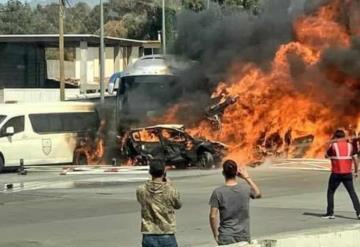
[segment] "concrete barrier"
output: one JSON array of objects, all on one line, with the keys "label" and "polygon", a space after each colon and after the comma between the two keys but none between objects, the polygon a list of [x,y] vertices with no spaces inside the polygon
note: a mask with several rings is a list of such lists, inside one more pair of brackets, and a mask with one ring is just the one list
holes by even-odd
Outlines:
[{"label": "concrete barrier", "polygon": [[345,226],[339,227],[330,227],[326,228],[314,229],[298,232],[294,232],[274,235],[267,237],[262,238],[256,241],[252,244],[244,245],[238,244],[226,245],[226,247],[294,247],[360,247],[360,224],[356,224],[354,225]]}]

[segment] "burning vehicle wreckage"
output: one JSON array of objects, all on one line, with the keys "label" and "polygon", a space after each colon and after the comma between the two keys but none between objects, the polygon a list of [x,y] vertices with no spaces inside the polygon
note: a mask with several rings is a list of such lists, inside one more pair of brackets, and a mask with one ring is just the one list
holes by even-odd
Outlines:
[{"label": "burning vehicle wreckage", "polygon": [[205,115],[211,126],[214,130],[221,130],[221,120],[224,113],[227,108],[237,102],[238,96],[234,96],[230,95],[229,94],[226,90],[223,90],[220,94],[219,96],[215,96],[211,97],[211,100],[212,104],[205,109]]},{"label": "burning vehicle wreckage", "polygon": [[[302,6],[305,11],[290,17],[288,22],[283,25],[288,27],[289,39],[280,39],[268,57],[258,57],[259,50],[254,48],[253,37],[261,33],[264,24],[268,28],[267,18],[249,18],[252,26],[262,28],[248,32],[249,36],[234,36],[227,46],[221,47],[229,51],[231,63],[226,63],[226,74],[222,79],[227,82],[218,82],[214,90],[218,91],[224,88],[232,95],[238,96],[234,103],[221,110],[221,103],[216,103],[208,109],[205,120],[197,123],[191,131],[207,138],[221,141],[231,147],[230,154],[234,154],[243,163],[259,160],[269,156],[280,157],[290,157],[323,158],[332,133],[339,128],[345,128],[351,124],[358,132],[360,128],[359,113],[360,102],[359,97],[360,79],[359,68],[360,34],[359,23],[360,9],[358,0],[329,0],[327,1],[308,1]],[[168,111],[167,115],[174,122],[173,116],[183,116],[185,112],[192,112],[186,108],[197,104],[197,97],[193,97],[193,102],[185,102],[184,106],[179,104]],[[212,59],[204,59],[203,68],[215,68],[218,72],[222,56],[227,52],[221,52],[219,56],[214,52]],[[231,52],[234,48],[233,44],[241,43],[241,39],[248,39],[250,44],[244,44],[238,52],[245,51],[245,58],[251,52],[252,59],[242,58]],[[265,50],[275,37],[267,34],[257,40],[264,42],[255,46]],[[194,25],[194,29],[201,34],[203,27],[196,28],[198,18],[185,27],[190,28]],[[223,20],[214,18],[214,27],[225,26]],[[185,35],[181,41],[190,44],[195,38],[186,39]],[[275,11],[275,14],[282,14],[276,8],[263,11]],[[239,26],[239,34],[242,26],[248,28],[247,24]],[[214,46],[209,46],[207,51],[211,52]],[[239,23],[243,22],[244,18],[238,19]],[[191,78],[198,78],[198,73]]]},{"label": "burning vehicle wreckage", "polygon": [[118,137],[121,151],[124,156],[128,157],[130,162],[134,165],[147,165],[149,160],[163,160],[166,164],[180,168],[194,167],[205,168],[212,168],[218,166],[225,155],[228,149],[226,145],[222,143],[194,137],[187,133],[183,125],[158,125],[142,128],[136,128],[128,130],[123,137]]},{"label": "burning vehicle wreckage", "polygon": [[81,166],[83,165],[100,164],[104,161],[105,147],[105,143],[106,121],[102,120],[97,131],[91,130],[86,130],[78,135],[77,141],[74,153],[73,165],[77,165]]},{"label": "burning vehicle wreckage", "polygon": [[[296,158],[300,158],[304,156],[314,140],[314,135],[310,134],[297,137],[293,139],[292,134],[292,130],[290,127],[283,136],[278,132],[271,133],[266,129],[260,133],[260,134],[253,149],[254,164],[266,157],[282,157],[287,158],[290,156]],[[222,127],[222,120],[225,110],[238,102],[239,96],[237,95],[231,95],[226,89],[222,89],[219,94],[213,94],[211,98],[212,104],[205,109],[205,115],[206,119],[209,123],[212,130],[220,132]]]},{"label": "burning vehicle wreckage", "polygon": [[266,130],[261,132],[256,142],[255,146],[253,150],[254,163],[257,163],[264,158],[268,157],[283,158],[289,158],[290,156],[293,158],[302,158],[310,148],[314,140],[314,135],[311,134],[298,137],[293,139],[292,136],[292,130],[290,127],[286,132],[283,137],[277,132],[272,133],[268,134]]},{"label": "burning vehicle wreckage", "polygon": [[[358,99],[360,88],[359,60],[360,42],[359,18],[360,12],[359,1],[351,0],[327,0],[320,4],[316,4],[302,14],[294,16],[291,22],[286,21],[283,25],[289,26],[289,39],[280,40],[278,45],[271,52],[271,56],[265,56],[259,65],[256,60],[229,59],[233,61],[226,70],[229,75],[223,79],[229,81],[224,85],[220,81],[216,86],[215,91],[220,91],[225,88],[228,93],[219,93],[212,97],[213,103],[203,111],[202,121],[197,122],[189,132],[213,140],[217,140],[228,145],[227,151],[231,154],[235,154],[245,162],[262,159],[269,156],[282,157],[304,157],[313,158],[322,157],[332,132],[336,129],[352,124],[358,132],[360,127],[359,114],[360,101]],[[180,158],[190,165],[198,164],[202,157],[207,157],[210,152],[193,152],[193,156],[187,156],[190,151],[197,150],[198,143],[196,138],[191,137],[178,140],[174,139],[172,144],[160,135],[163,128],[158,126],[141,129],[130,129],[121,139],[121,150],[136,164],[143,164],[144,157],[162,158],[168,162]],[[196,102],[186,102],[185,106],[180,103],[170,108],[165,114],[163,123],[177,123],[184,112],[193,112],[185,108],[197,105],[197,97],[188,97]],[[219,60],[215,58],[206,60],[206,67],[217,67]],[[262,27],[263,18],[247,18],[255,23],[250,26]],[[245,44],[240,50],[260,52],[252,44]],[[147,141],[141,130],[158,138],[152,142]],[[214,27],[221,26],[224,18],[214,18]],[[270,43],[264,36],[264,48]],[[252,36],[246,37],[241,40],[252,40]],[[192,145],[185,140],[196,140]],[[248,25],[239,25],[239,34],[242,28]],[[179,127],[173,129],[187,133]],[[242,43],[234,40],[228,44]],[[316,1],[305,1],[311,5]],[[194,18],[194,25],[200,20]],[[195,42],[192,35],[189,42]],[[274,37],[267,34],[272,42]],[[265,71],[261,63],[266,65]],[[192,78],[199,78],[197,74]],[[241,18],[239,24],[245,19]],[[238,36],[228,35],[234,38]],[[200,32],[205,28],[201,27]]]}]

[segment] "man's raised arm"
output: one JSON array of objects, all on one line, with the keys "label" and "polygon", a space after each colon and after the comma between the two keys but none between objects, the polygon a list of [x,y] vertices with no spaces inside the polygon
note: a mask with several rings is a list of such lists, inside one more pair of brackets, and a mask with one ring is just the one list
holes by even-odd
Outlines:
[{"label": "man's raised arm", "polygon": [[239,167],[238,170],[238,176],[246,181],[249,185],[251,189],[251,198],[256,199],[261,198],[261,192],[259,188],[256,184],[251,178],[245,167]]}]

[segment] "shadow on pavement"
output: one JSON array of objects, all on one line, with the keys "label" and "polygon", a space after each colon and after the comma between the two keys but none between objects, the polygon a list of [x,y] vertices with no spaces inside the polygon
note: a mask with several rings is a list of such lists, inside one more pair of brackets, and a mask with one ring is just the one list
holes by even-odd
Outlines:
[{"label": "shadow on pavement", "polygon": [[[321,218],[324,214],[319,213],[305,212],[302,214],[305,216],[311,216]],[[335,214],[335,217],[344,219],[359,220],[355,217],[349,217],[341,215],[339,215]]]}]

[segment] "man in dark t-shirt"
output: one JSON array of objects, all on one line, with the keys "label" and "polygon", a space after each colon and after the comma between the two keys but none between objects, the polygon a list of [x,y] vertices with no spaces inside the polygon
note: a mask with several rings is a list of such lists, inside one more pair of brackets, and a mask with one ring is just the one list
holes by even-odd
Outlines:
[{"label": "man in dark t-shirt", "polygon": [[[244,167],[237,166],[235,162],[231,160],[226,160],[223,165],[223,174],[225,178],[225,185],[215,189],[212,194],[209,202],[210,206],[210,225],[216,242],[220,245],[226,245],[241,242],[250,242],[249,217],[249,198],[261,198],[261,193],[258,187],[252,180]],[[240,177],[245,180],[248,184],[237,183],[236,176]],[[220,212],[220,223],[218,224],[219,214]]]}]

